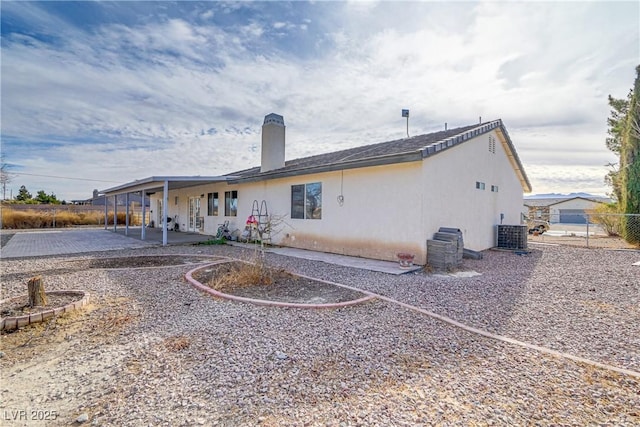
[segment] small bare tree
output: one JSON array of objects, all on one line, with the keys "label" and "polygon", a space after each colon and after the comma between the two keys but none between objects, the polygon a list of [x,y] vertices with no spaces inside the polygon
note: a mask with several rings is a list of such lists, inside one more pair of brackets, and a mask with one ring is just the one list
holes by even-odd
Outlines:
[{"label": "small bare tree", "polygon": [[7,186],[12,180],[14,176],[9,172],[10,165],[6,163],[4,153],[0,154],[0,184],[2,188],[2,199],[6,201],[6,190]]}]

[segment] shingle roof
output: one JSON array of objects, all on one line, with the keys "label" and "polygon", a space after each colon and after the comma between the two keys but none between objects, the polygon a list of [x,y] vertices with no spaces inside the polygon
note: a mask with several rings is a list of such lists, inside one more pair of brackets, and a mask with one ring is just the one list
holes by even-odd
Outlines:
[{"label": "shingle roof", "polygon": [[228,174],[231,182],[239,182],[254,181],[328,171],[380,165],[420,160],[462,143],[472,138],[498,128],[502,131],[510,151],[508,154],[526,192],[531,190],[531,186],[526,175],[511,141],[500,119],[488,123],[477,124],[401,139],[368,145],[302,158],[286,161],[285,167],[260,173],[260,166]]},{"label": "shingle roof", "polygon": [[525,199],[523,203],[525,206],[534,207],[547,207],[565,202],[572,200],[579,199],[595,202],[602,203],[609,203],[611,199],[604,197],[600,197],[596,196],[592,197],[570,196],[565,197],[544,198],[532,199]]}]

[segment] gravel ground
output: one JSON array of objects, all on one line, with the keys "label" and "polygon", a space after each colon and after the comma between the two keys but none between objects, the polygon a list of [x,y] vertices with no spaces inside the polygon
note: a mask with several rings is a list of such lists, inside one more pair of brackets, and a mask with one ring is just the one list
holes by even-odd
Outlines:
[{"label": "gravel ground", "polygon": [[[77,270],[44,275],[47,290],[78,288],[90,291],[93,303],[84,311],[2,337],[0,402],[3,420],[7,425],[68,425],[79,418],[93,425],[133,426],[146,425],[345,425],[608,425],[640,425],[640,380],[474,335],[391,303],[377,301],[345,309],[313,311],[265,307],[215,300],[191,288],[182,278],[189,267],[173,266],[146,270]],[[640,253],[541,246],[526,256],[490,251],[479,261],[465,260],[465,268],[483,273],[477,277],[461,278],[421,273],[396,276],[268,254],[268,263],[301,273],[373,291],[499,334],[636,371],[640,370],[640,268],[630,265],[640,259]],[[24,293],[25,286],[17,273],[55,268],[63,260],[79,257],[1,260],[3,297]],[[248,256],[240,248],[186,246],[91,254],[84,258],[185,252],[232,256]],[[32,419],[48,415],[56,420],[38,422]]]}]

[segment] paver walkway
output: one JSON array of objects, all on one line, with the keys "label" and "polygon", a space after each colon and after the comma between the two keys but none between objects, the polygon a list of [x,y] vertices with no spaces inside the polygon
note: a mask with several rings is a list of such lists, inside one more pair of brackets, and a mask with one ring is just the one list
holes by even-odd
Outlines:
[{"label": "paver walkway", "polygon": [[77,253],[114,250],[155,246],[158,242],[147,242],[129,238],[103,229],[67,229],[63,230],[56,230],[17,232],[0,251],[0,258],[13,258]]}]

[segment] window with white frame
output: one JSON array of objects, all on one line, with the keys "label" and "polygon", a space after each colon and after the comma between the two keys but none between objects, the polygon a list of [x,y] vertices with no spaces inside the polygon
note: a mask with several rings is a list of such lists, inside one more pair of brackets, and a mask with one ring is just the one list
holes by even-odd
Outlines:
[{"label": "window with white frame", "polygon": [[498,192],[498,186],[496,185],[492,185],[491,188],[491,192]]},{"label": "window with white frame", "polygon": [[237,216],[238,193],[237,189],[232,191],[225,191],[225,216]]},{"label": "window with white frame", "polygon": [[208,193],[208,205],[207,212],[208,216],[217,216],[219,211],[219,201],[218,192],[214,192],[212,193]]},{"label": "window with white frame", "polygon": [[321,219],[322,215],[322,184],[318,182],[319,183],[314,183],[295,185],[291,185],[291,218],[296,219]]},{"label": "window with white frame", "polygon": [[478,182],[477,180],[476,185],[476,189],[483,190],[485,190],[485,183],[483,182]]}]

